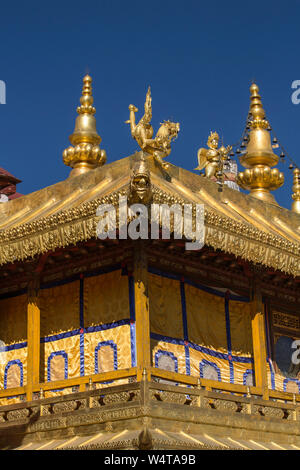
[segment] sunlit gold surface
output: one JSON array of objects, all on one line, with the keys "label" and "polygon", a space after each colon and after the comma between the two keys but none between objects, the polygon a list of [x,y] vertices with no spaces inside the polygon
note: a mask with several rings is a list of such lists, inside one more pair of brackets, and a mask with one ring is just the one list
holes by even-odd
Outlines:
[{"label": "sunlit gold surface", "polygon": [[219,136],[217,132],[210,132],[207,143],[208,149],[202,148],[199,149],[197,154],[198,160],[198,167],[194,170],[200,170],[205,169],[205,176],[208,178],[215,178],[218,168],[222,171],[223,160],[224,162],[227,158],[228,154],[232,148],[231,146],[224,147],[223,145],[218,149],[219,140]]},{"label": "sunlit gold surface", "polygon": [[299,168],[295,168],[293,174],[294,172],[293,180],[293,184],[292,188],[293,192],[292,197],[293,201],[292,206],[292,211],[297,213],[300,214],[300,172]]},{"label": "sunlit gold surface", "polygon": [[[273,204],[267,204],[262,201],[226,187],[219,193],[217,184],[209,179],[170,164],[168,174],[162,173],[151,155],[145,158],[148,169],[144,172],[147,180],[150,172],[151,192],[154,203],[180,204],[189,203],[203,203],[205,208],[205,244],[251,261],[282,270],[295,276],[300,274],[300,251],[299,240],[300,215]],[[0,264],[30,258],[44,252],[90,239],[95,237],[97,224],[96,209],[100,203],[111,203],[117,207],[120,195],[129,195],[134,189],[148,190],[148,186],[136,181],[136,188],[130,188],[130,174],[143,153],[139,153],[62,182],[28,195],[0,205],[0,247]],[[81,188],[80,192],[76,194],[77,188]]]},{"label": "sunlit gold surface", "polygon": [[253,119],[250,123],[251,129],[249,135],[249,140],[245,154],[240,157],[240,162],[247,170],[238,174],[237,182],[241,187],[250,191],[250,195],[269,203],[276,204],[274,197],[270,192],[279,188],[284,182],[284,174],[280,172],[277,168],[270,169],[278,163],[279,157],[273,152],[271,144],[270,135],[267,129],[269,124],[265,117],[265,112],[262,106],[258,85],[252,84],[250,88],[251,97],[250,110]]},{"label": "sunlit gold surface", "polygon": [[152,102],[150,86],[146,95],[146,99],[144,107],[145,112],[140,121],[136,125],[135,114],[138,110],[133,104],[129,105],[130,117],[126,123],[130,124],[131,132],[132,136],[137,142],[140,147],[144,152],[154,156],[154,157],[164,169],[167,169],[169,165],[161,160],[171,153],[171,143],[177,136],[180,129],[179,123],[174,123],[168,120],[163,122],[157,133],[155,138],[153,140],[153,128],[151,124],[152,114]]},{"label": "sunlit gold surface", "polygon": [[80,99],[81,106],[77,108],[77,112],[79,115],[76,119],[75,128],[73,133],[69,138],[72,145],[63,151],[63,160],[66,165],[72,167],[71,176],[75,176],[86,172],[99,166],[102,166],[106,161],[106,150],[100,149],[99,145],[102,139],[98,134],[96,128],[96,120],[94,116],[96,110],[93,104],[92,88],[91,86],[92,80],[90,76],[86,75],[83,80],[83,88],[82,95]]},{"label": "sunlit gold surface", "polygon": [[[257,95],[253,101],[252,144],[250,139],[243,177],[252,190],[250,196],[226,187],[220,192],[212,177],[220,170],[230,148],[218,147],[217,134],[211,134],[206,152],[199,155],[205,160],[206,178],[170,164],[167,173],[161,170],[164,147],[163,132],[152,139],[150,89],[147,95],[144,118],[135,138],[145,138],[143,151],[98,168],[89,159],[86,145],[98,146],[100,140],[93,120],[79,118],[94,111],[91,99],[90,81],[86,76],[83,97],[74,133],[70,138],[74,151],[66,152],[73,157],[77,147],[88,160],[72,161],[73,177],[0,206],[0,264],[35,258],[37,269],[32,262],[5,266],[2,271],[5,277],[28,279],[27,316],[27,347],[26,378],[20,387],[0,389],[1,404],[9,404],[1,409],[0,448],[70,449],[96,445],[98,449],[178,449],[212,448],[272,449],[299,448],[299,395],[269,389],[267,370],[267,348],[263,294],[272,308],[274,302],[294,302],[292,287],[297,283],[291,276],[300,276],[300,215],[272,203],[269,191],[276,188],[279,172],[270,168],[277,161],[264,132],[267,123]],[[186,374],[185,362],[181,370],[169,371],[151,366],[151,356],[155,351],[150,340],[150,329],[158,334],[152,318],[170,320],[168,335],[180,338],[184,333],[182,329],[180,293],[185,274],[200,275],[199,283],[211,269],[204,285],[229,287],[231,292],[247,289],[250,299],[235,310],[232,301],[230,315],[232,325],[238,322],[238,328],[232,329],[233,353],[240,357],[245,352],[253,362],[255,386],[242,385],[242,372],[235,383],[229,383],[229,375],[221,368],[222,382],[199,377],[198,365],[193,371],[193,363],[202,359],[191,355],[192,373]],[[153,244],[139,240],[134,245],[132,261],[118,253],[118,241],[101,244],[95,243],[98,206],[104,203],[116,207],[117,225],[121,220],[119,208],[120,196],[128,196],[128,203],[191,205],[195,214],[197,204],[204,204],[206,247],[198,258],[184,256],[169,243],[160,249]],[[95,316],[106,324],[129,315],[127,271],[130,281],[130,304],[134,304],[136,351],[136,366],[131,368],[129,326],[119,342],[118,370],[105,366],[106,359],[101,359],[101,370],[96,374],[86,365],[84,376],[76,376],[77,365],[73,351],[78,351],[78,337],[70,346],[68,378],[56,377],[55,366],[50,380],[44,381],[40,364],[47,363],[47,355],[54,347],[40,349],[46,319],[62,333],[72,318],[78,319],[79,281],[65,284],[62,304],[58,299],[63,296],[47,288],[47,282],[69,278],[70,272],[80,274],[80,298],[84,294],[86,325],[93,324]],[[218,351],[226,351],[226,324],[219,321],[217,296],[210,311],[211,293],[195,294],[195,288],[185,283],[184,291],[189,318],[189,332],[199,328],[199,302],[190,303],[197,296],[214,329],[213,333],[200,325],[209,344],[221,341]],[[163,250],[167,251],[165,267],[182,272],[175,291],[159,281],[155,290],[148,272],[148,266],[164,265]],[[88,270],[97,266],[114,266],[121,263],[122,272],[108,273],[109,283],[100,281],[98,276],[87,276]],[[117,295],[121,302],[109,309],[111,318],[99,316],[99,298],[105,309]],[[299,201],[299,170],[294,172],[293,200]],[[54,316],[44,307],[51,304],[54,295],[56,299]],[[14,292],[15,287],[4,283],[1,293]],[[253,198],[258,185],[266,199]],[[165,297],[169,303],[168,312],[163,312],[161,300]],[[21,301],[16,296],[10,312],[14,312]],[[204,261],[210,255],[217,255],[207,268]],[[219,298],[221,307],[221,321],[224,317],[224,302]],[[66,305],[70,312],[70,318],[65,322]],[[13,331],[17,334],[18,321],[13,321]],[[279,270],[287,275],[270,272],[269,268]],[[50,262],[42,276],[43,263]],[[269,282],[259,275],[269,274]],[[202,257],[199,272],[196,262]],[[5,302],[0,310],[7,311]],[[26,308],[19,311],[23,318]],[[84,248],[80,242],[89,241]],[[174,220],[170,229],[175,232]],[[198,344],[197,338],[188,338]],[[9,403],[12,395],[16,401]],[[154,298],[159,299],[156,308]]]},{"label": "sunlit gold surface", "polygon": [[141,158],[134,166],[130,182],[129,197],[129,204],[137,203],[148,204],[150,201],[152,196],[151,185],[150,172],[146,161],[142,153]]}]

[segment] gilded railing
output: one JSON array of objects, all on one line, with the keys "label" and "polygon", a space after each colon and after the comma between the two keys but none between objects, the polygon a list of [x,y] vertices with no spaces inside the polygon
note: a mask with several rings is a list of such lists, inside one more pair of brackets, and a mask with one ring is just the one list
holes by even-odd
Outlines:
[{"label": "gilded railing", "polygon": [[[13,437],[14,425],[22,425],[24,434],[29,433],[32,440],[32,433],[41,431],[56,430],[58,438],[60,431],[70,426],[74,427],[84,425],[105,425],[106,430],[111,429],[114,421],[151,416],[161,418],[162,414],[157,405],[165,407],[166,416],[177,406],[184,407],[185,413],[180,413],[168,418],[194,422],[195,413],[202,413],[203,419],[210,423],[215,412],[232,413],[241,418],[239,426],[243,427],[243,416],[250,415],[259,419],[275,419],[279,422],[299,422],[299,404],[300,398],[287,393],[281,393],[271,400],[263,400],[261,392],[255,387],[235,386],[231,387],[231,393],[227,393],[229,384],[206,380],[198,380],[194,378],[157,369],[151,370],[152,376],[148,382],[146,370],[140,382],[130,382],[120,385],[110,384],[102,388],[94,389],[90,387],[85,391],[61,396],[56,396],[0,407],[0,428],[4,429],[8,424],[7,431]],[[101,374],[101,378],[94,376],[83,378],[86,384],[90,384],[90,378],[95,383],[100,383],[108,379],[109,373]],[[137,373],[137,369],[124,371],[123,375],[114,374],[109,376],[118,379],[131,376]],[[58,387],[58,382],[52,382],[48,387]],[[165,383],[160,380],[176,381],[176,384]],[[2,432],[2,440],[6,440],[6,435]],[[226,413],[221,421],[226,423]],[[66,381],[65,386],[70,385],[70,381]]]},{"label": "gilded railing", "polygon": [[[248,386],[199,378],[152,367],[146,371],[147,378],[150,378],[153,387],[159,389],[163,388],[166,384],[175,387],[178,393],[183,393],[182,389],[188,388],[190,394],[194,394],[196,389],[208,392],[223,392],[222,396],[231,396],[261,399],[266,400],[266,390],[255,386]],[[118,380],[134,378],[133,381],[138,382],[143,380],[136,367],[132,368],[101,373],[93,375],[37,384],[32,387],[32,391],[35,395],[35,399],[43,399],[46,391],[58,391],[61,389],[69,389],[73,387],[78,387],[78,392],[83,392],[93,389],[94,384],[102,384],[113,381],[112,388],[118,386]],[[300,402],[300,394],[296,394],[268,389],[267,393],[269,401],[277,401],[291,402],[295,404]],[[5,389],[0,391],[0,398],[24,396],[24,402],[27,392],[27,385],[22,387]],[[141,377],[140,381],[137,376]]]},{"label": "gilded railing", "polygon": [[[40,397],[44,397],[44,392],[49,391],[56,391],[62,389],[66,389],[78,386],[81,393],[86,390],[88,386],[92,386],[93,384],[113,381],[137,376],[137,368],[131,368],[129,369],[124,369],[106,372],[103,373],[69,379],[41,383],[31,386],[30,390],[34,393],[39,391]],[[0,398],[15,397],[26,394],[26,396],[28,387],[26,385],[22,387],[5,389],[6,390],[0,390]]]}]

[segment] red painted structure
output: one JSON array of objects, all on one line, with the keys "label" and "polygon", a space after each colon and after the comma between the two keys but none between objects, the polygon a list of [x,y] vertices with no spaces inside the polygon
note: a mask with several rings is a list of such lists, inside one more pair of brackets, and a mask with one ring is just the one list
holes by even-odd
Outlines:
[{"label": "red painted structure", "polygon": [[21,196],[23,194],[16,192],[16,185],[22,181],[18,179],[11,174],[9,172],[2,168],[0,168],[0,195],[2,194],[6,195],[9,199],[15,199]]}]

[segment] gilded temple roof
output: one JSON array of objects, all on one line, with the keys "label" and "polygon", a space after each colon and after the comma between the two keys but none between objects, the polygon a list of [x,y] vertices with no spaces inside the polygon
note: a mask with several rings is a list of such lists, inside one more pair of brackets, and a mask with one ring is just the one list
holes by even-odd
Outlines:
[{"label": "gilded temple roof", "polygon": [[[205,212],[205,244],[240,257],[296,276],[300,275],[300,215],[275,204],[269,203],[230,188],[224,185],[222,192],[218,191],[218,184],[214,181],[171,164],[166,171],[149,155],[146,160],[149,171],[154,202],[171,204],[176,203],[204,204]],[[96,209],[102,203],[118,204],[120,195],[129,194],[133,168],[142,156],[142,151],[128,157],[96,168],[22,197],[0,205],[0,263],[3,264],[32,257],[40,254],[96,237],[96,226],[97,222]]]},{"label": "gilded temple roof", "polygon": [[[259,441],[251,439],[244,440],[239,437],[235,439],[218,435],[206,434],[199,435],[180,431],[175,432],[165,431],[158,428],[148,430],[153,443],[156,449],[182,449],[191,451],[194,450],[277,450],[299,450],[299,447],[293,444]],[[67,437],[63,439],[53,439],[45,441],[34,441],[23,444],[14,450],[83,450],[128,449],[137,449],[140,436],[140,431],[126,429],[120,432],[100,433],[92,435],[77,436]]]}]

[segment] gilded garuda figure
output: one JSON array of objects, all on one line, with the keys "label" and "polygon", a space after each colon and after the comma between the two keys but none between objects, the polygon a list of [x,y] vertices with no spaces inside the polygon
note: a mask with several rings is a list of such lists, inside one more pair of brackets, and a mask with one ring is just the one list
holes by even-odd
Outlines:
[{"label": "gilded garuda figure", "polygon": [[143,116],[137,124],[135,121],[135,113],[139,111],[133,104],[129,105],[130,119],[126,123],[130,124],[131,132],[132,136],[144,152],[153,155],[156,160],[161,164],[163,168],[167,169],[169,165],[161,160],[171,153],[171,143],[177,136],[180,129],[179,123],[174,123],[168,120],[163,122],[156,135],[153,139],[153,128],[151,124],[152,114],[152,105],[151,90],[149,86],[146,97],[144,108],[145,111]]},{"label": "gilded garuda figure", "polygon": [[200,170],[205,169],[205,176],[208,178],[212,178],[216,177],[217,171],[223,169],[223,161],[227,160],[228,154],[232,148],[231,146],[224,147],[223,145],[218,149],[219,140],[219,136],[217,132],[211,132],[208,138],[207,145],[208,149],[204,148],[200,148],[197,153],[198,161],[198,167],[194,170]]}]

